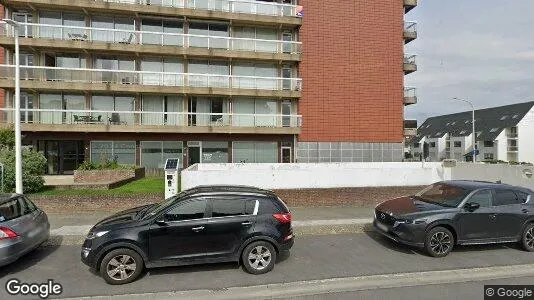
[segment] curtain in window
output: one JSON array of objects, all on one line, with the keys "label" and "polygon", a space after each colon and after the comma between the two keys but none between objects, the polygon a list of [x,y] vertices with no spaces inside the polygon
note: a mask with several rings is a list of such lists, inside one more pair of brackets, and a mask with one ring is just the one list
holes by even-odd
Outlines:
[{"label": "curtain in window", "polygon": [[[258,100],[258,98],[255,102],[255,114],[258,114],[258,116],[255,116],[255,126],[266,127],[276,127],[276,123],[277,103],[276,101],[264,100]],[[264,116],[266,115],[272,115],[270,116]]]},{"label": "curtain in window", "polygon": [[206,98],[199,98],[201,97],[197,98],[196,107],[196,114],[197,112],[196,121],[196,125],[199,126],[208,126],[210,123],[210,119],[211,103],[210,99]]},{"label": "curtain in window", "polygon": [[[62,110],[62,94],[40,94],[39,109],[47,109]],[[40,112],[40,124],[62,124],[62,113],[58,111],[59,112],[45,112]]]},{"label": "curtain in window", "polygon": [[[233,126],[250,127],[254,127],[254,115],[253,117],[255,107],[254,103],[254,99],[240,99],[233,102],[233,113],[236,114],[232,116],[232,120]],[[238,115],[240,114],[249,114],[247,115]]]},{"label": "curtain in window", "polygon": [[179,96],[165,96],[166,106],[166,112],[171,112],[171,114],[166,114],[166,123],[167,125],[178,126],[183,126],[184,124],[184,115],[182,114],[172,114],[174,111],[174,113],[179,112],[183,112],[183,98]]},{"label": "curtain in window", "polygon": [[163,96],[147,95],[143,95],[143,111],[148,112],[158,112],[158,114],[152,113],[146,113],[142,114],[142,123],[145,125],[163,125],[163,113],[164,109],[163,104]]}]

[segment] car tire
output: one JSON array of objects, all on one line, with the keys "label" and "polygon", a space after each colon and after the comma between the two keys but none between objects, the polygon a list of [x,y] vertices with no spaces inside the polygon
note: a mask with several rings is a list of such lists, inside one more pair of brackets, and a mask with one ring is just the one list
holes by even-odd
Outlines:
[{"label": "car tire", "polygon": [[534,223],[529,223],[525,228],[522,234],[521,243],[522,248],[527,251],[532,252],[534,252]]},{"label": "car tire", "polygon": [[241,256],[243,264],[244,269],[249,273],[256,275],[267,273],[273,269],[276,261],[277,255],[276,251],[272,244],[268,242],[264,241],[257,241],[249,244],[243,251]]},{"label": "car tire", "polygon": [[452,250],[455,242],[454,237],[450,230],[446,228],[442,227],[434,227],[426,234],[424,247],[426,251],[430,256],[435,257],[443,257],[449,254]]},{"label": "car tire", "polygon": [[111,250],[102,260],[100,267],[100,274],[107,283],[113,285],[117,285],[130,283],[139,277],[144,267],[144,263],[142,258],[136,251],[125,248]]}]

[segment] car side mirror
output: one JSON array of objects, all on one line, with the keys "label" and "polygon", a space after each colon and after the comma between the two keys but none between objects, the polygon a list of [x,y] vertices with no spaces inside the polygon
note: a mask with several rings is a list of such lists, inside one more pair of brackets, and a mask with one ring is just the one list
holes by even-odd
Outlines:
[{"label": "car side mirror", "polygon": [[472,212],[480,208],[480,204],[479,203],[469,202],[465,204],[464,208],[468,211]]},{"label": "car side mirror", "polygon": [[158,217],[155,221],[155,224],[162,226],[164,226],[168,223],[165,220],[164,216],[162,216]]}]

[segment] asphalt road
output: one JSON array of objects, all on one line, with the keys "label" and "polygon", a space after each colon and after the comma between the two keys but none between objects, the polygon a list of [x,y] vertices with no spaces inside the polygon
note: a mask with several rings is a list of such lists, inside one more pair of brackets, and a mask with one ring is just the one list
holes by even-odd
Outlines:
[{"label": "asphalt road", "polygon": [[[432,258],[412,249],[395,244],[372,233],[365,234],[298,237],[290,255],[282,258],[273,271],[267,274],[259,276],[249,275],[233,264],[204,265],[150,270],[145,276],[131,284],[119,286],[108,286],[98,275],[91,273],[87,267],[80,262],[79,246],[62,246],[41,248],[13,264],[0,269],[0,283],[2,287],[11,278],[17,278],[24,282],[45,282],[48,278],[62,284],[65,292],[60,297],[133,294],[202,289],[222,289],[230,287],[247,286],[308,280],[425,271],[462,269],[478,267],[503,266],[525,264],[534,264],[534,254],[520,250],[515,244],[483,246],[460,247],[443,259]],[[413,289],[392,289],[408,294],[417,292],[421,287]],[[3,288],[0,288],[0,299],[11,299]],[[348,297],[353,300],[354,293],[340,293],[338,297]],[[390,290],[381,290],[386,300]],[[365,296],[365,292],[359,292],[355,294]],[[434,289],[429,287],[429,294]],[[470,293],[469,287],[464,290]]]}]

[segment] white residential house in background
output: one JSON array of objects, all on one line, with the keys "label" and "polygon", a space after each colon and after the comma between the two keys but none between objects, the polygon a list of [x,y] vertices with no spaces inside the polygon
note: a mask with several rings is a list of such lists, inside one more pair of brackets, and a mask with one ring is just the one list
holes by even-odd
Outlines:
[{"label": "white residential house in background", "polygon": [[[510,162],[534,162],[534,101],[497,107],[475,110],[475,121],[477,161],[499,160]],[[428,156],[427,161],[440,161],[444,159],[454,159],[462,161],[471,161],[473,152],[472,137],[472,116],[471,111],[428,118],[417,130],[417,134],[409,143],[410,154],[415,157],[420,157],[424,155],[424,148],[428,147]]]}]

